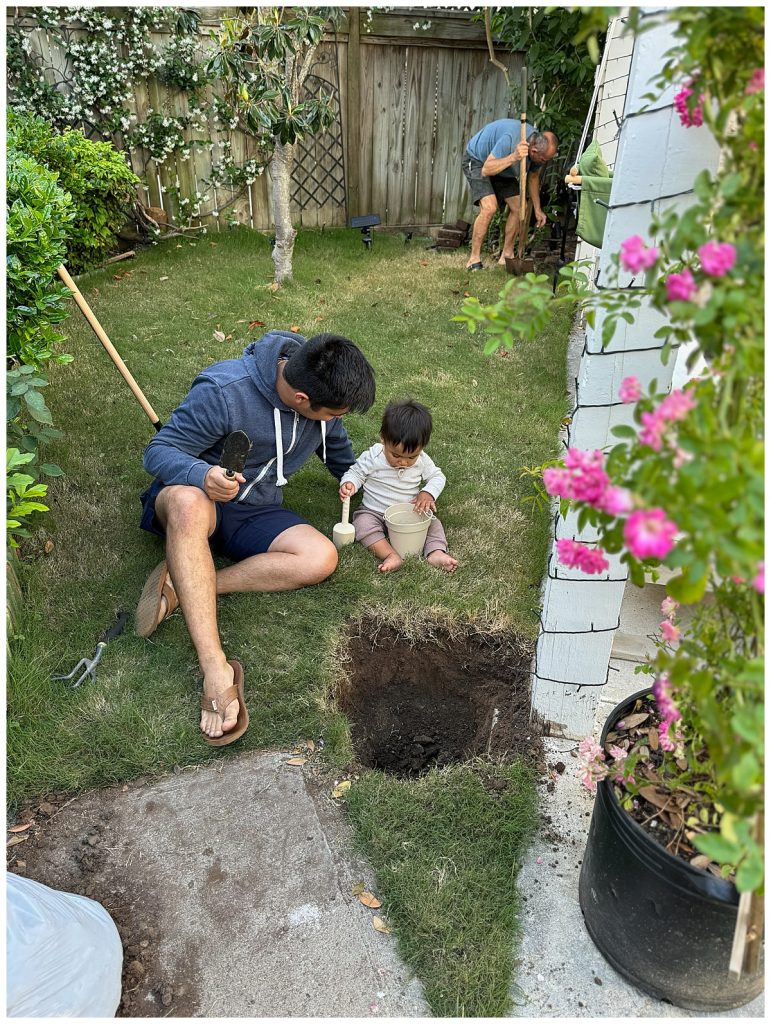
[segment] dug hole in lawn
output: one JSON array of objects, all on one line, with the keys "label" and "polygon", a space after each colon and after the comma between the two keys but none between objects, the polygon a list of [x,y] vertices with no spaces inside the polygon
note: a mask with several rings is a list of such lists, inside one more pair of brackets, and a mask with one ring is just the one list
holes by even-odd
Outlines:
[{"label": "dug hole in lawn", "polygon": [[513,637],[504,639],[476,634],[457,639],[437,629],[429,640],[407,641],[392,627],[364,620],[350,638],[345,680],[338,695],[341,707],[351,721],[352,744],[360,765],[403,777],[418,776],[433,767],[441,767],[483,755],[509,760],[517,756],[542,761],[541,725],[531,714],[529,684],[531,653],[528,644]]}]

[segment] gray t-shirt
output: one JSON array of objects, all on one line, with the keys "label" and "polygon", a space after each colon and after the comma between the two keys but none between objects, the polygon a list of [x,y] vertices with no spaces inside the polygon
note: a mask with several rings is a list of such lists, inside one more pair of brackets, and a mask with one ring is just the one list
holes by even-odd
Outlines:
[{"label": "gray t-shirt", "polygon": [[[470,141],[467,146],[467,153],[482,164],[490,155],[498,159],[509,156],[520,142],[520,120],[506,118],[493,121],[480,130]],[[500,172],[498,176],[515,177],[519,179],[520,161],[516,160],[510,167]],[[538,129],[526,122],[526,136],[527,140]],[[528,156],[526,170],[530,172],[532,165]]]}]

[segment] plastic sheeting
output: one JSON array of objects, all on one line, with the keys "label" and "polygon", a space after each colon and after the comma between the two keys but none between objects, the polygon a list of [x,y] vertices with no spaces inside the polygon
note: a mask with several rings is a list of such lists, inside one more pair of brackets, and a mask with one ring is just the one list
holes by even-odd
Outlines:
[{"label": "plastic sheeting", "polygon": [[122,944],[116,927],[107,911],[97,902],[82,896],[57,891],[33,880],[7,873],[7,1016],[12,1017],[114,1017],[121,998]]}]

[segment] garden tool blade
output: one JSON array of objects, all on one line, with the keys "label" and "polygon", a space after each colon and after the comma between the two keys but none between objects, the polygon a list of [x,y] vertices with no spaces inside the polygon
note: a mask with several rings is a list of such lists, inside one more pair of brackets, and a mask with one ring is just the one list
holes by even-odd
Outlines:
[{"label": "garden tool blade", "polygon": [[129,617],[127,611],[118,611],[116,622],[101,634],[97,642],[95,652],[92,658],[84,658],[79,661],[70,673],[63,675],[51,675],[52,680],[70,681],[77,675],[77,679],[71,684],[72,688],[78,688],[88,677],[93,683],[96,678],[96,668],[101,658],[104,649],[107,643],[121,634]]},{"label": "garden tool blade", "polygon": [[346,497],[343,501],[342,508],[342,521],[333,527],[333,542],[338,550],[342,547],[354,542],[355,536],[355,529],[353,525],[348,522],[350,505],[350,497]]},{"label": "garden tool blade", "polygon": [[242,474],[251,445],[248,435],[242,430],[231,432],[226,438],[220,460],[220,466],[226,470],[226,474],[229,478],[233,478],[237,472]]}]

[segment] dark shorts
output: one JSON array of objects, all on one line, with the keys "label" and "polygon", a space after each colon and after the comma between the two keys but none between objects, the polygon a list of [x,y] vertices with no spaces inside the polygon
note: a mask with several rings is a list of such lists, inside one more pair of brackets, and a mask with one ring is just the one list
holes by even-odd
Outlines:
[{"label": "dark shorts", "polygon": [[[289,509],[277,505],[259,506],[229,502],[216,502],[216,528],[208,540],[213,552],[236,562],[255,555],[267,552],[273,542],[281,533],[296,525],[309,525],[307,521]],[[157,480],[139,497],[142,504],[141,528],[161,538],[166,537],[163,528],[155,513],[155,499],[164,485]]]},{"label": "dark shorts", "polygon": [[500,175],[490,177],[481,175],[482,163],[465,152],[462,163],[463,171],[470,188],[473,204],[478,206],[483,196],[493,195],[497,198],[499,209],[503,209],[507,206],[505,200],[519,195],[519,181],[517,177]]}]

